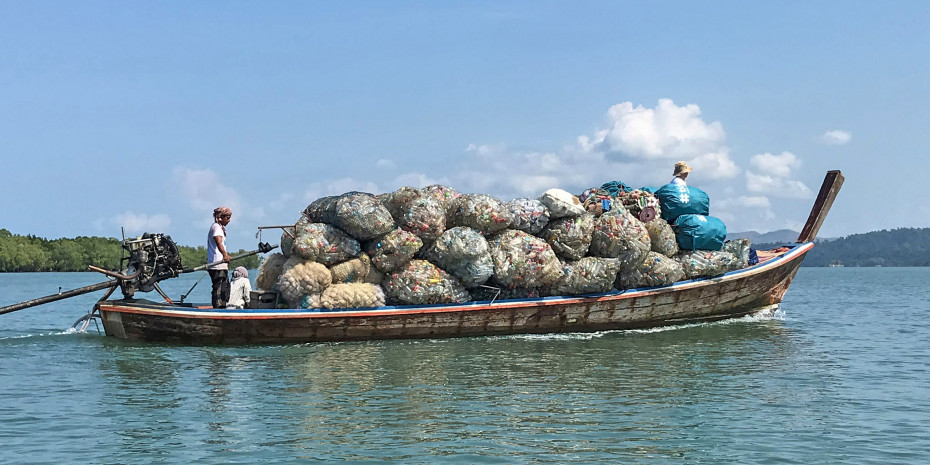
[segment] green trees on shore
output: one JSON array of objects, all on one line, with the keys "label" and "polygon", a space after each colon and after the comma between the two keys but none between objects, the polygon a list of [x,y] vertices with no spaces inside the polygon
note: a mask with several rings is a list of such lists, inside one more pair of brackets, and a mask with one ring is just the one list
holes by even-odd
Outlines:
[{"label": "green trees on shore", "polygon": [[[121,241],[115,238],[89,237],[64,238],[51,240],[30,235],[24,236],[13,234],[5,229],[0,229],[0,272],[72,271],[87,271],[88,264],[111,270],[120,270]],[[178,245],[184,267],[193,267],[206,263],[207,252],[205,246],[193,247]],[[253,269],[259,267],[260,261],[258,254],[235,261],[233,265]],[[240,250],[232,255],[246,251]]]}]

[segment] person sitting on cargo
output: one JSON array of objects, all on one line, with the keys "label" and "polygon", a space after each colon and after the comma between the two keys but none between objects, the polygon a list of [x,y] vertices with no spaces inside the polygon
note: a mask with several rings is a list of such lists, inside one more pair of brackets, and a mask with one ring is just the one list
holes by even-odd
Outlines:
[{"label": "person sitting on cargo", "polygon": [[230,286],[227,272],[228,268],[227,264],[231,259],[226,248],[226,227],[230,222],[232,214],[231,209],[227,207],[217,207],[214,211],[214,222],[209,231],[207,241],[208,263],[222,262],[207,268],[212,282],[211,303],[214,308],[225,308],[229,298]]},{"label": "person sitting on cargo", "polygon": [[687,185],[686,180],[688,174],[692,171],[691,167],[687,165],[687,163],[683,161],[680,161],[675,164],[673,179],[670,182],[670,184],[685,186]]},{"label": "person sitting on cargo", "polygon": [[231,309],[242,309],[248,307],[250,300],[250,295],[252,290],[246,267],[238,266],[233,272],[233,278],[231,285],[229,300],[226,308]]}]

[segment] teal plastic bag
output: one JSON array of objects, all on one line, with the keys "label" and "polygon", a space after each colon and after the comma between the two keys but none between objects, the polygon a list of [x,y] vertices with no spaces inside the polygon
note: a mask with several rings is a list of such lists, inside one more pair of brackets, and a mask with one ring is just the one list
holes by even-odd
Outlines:
[{"label": "teal plastic bag", "polygon": [[686,214],[679,216],[673,225],[679,247],[684,250],[703,250],[718,251],[722,249],[726,238],[726,227],[723,221],[718,218],[704,215]]},{"label": "teal plastic bag", "polygon": [[666,184],[658,189],[654,194],[660,203],[661,211],[661,217],[671,224],[680,216],[686,214],[705,215],[709,215],[709,196],[702,190],[694,187],[671,184]]}]

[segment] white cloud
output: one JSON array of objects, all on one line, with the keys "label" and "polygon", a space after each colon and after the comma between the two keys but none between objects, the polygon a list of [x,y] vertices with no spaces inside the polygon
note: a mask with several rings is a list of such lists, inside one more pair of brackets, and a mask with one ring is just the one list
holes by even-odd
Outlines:
[{"label": "white cloud", "polygon": [[537,196],[547,189],[555,187],[580,190],[615,179],[616,171],[610,165],[617,165],[605,160],[602,154],[580,152],[576,149],[567,149],[560,152],[513,151],[503,144],[487,145],[472,144],[467,147],[465,156],[454,170],[455,174],[452,180],[457,190],[464,191],[490,193],[506,200],[514,197]]},{"label": "white cloud", "polygon": [[159,214],[151,215],[139,214],[129,211],[114,216],[110,219],[110,223],[118,227],[124,228],[127,235],[135,235],[147,232],[163,232],[167,231],[172,222],[169,216],[165,214]]},{"label": "white cloud", "polygon": [[747,191],[755,193],[761,193],[778,197],[795,198],[810,198],[812,193],[810,189],[800,181],[791,180],[769,175],[761,175],[746,171]]},{"label": "white cloud", "polygon": [[186,168],[176,168],[174,174],[180,185],[181,189],[192,208],[199,212],[212,214],[213,209],[219,206],[226,206],[232,209],[235,214],[243,210],[239,194],[232,188],[225,185],[218,174],[209,169],[201,170]]},{"label": "white cloud", "polygon": [[767,197],[763,196],[740,196],[738,197],[719,200],[715,200],[714,207],[725,208],[744,208],[767,209],[771,208],[771,203]]},{"label": "white cloud", "polygon": [[826,132],[819,137],[819,141],[824,144],[836,146],[840,145],[844,145],[850,142],[852,136],[849,132],[842,130],[831,130]]},{"label": "white cloud", "polygon": [[377,168],[384,169],[392,169],[396,168],[396,164],[394,161],[387,159],[378,159],[375,165]]},{"label": "white cloud", "polygon": [[281,211],[285,206],[289,205],[291,200],[294,198],[293,194],[285,192],[279,195],[278,199],[274,200],[269,203],[270,207],[275,211]]},{"label": "white cloud", "polygon": [[707,153],[689,161],[694,171],[692,173],[696,174],[695,178],[724,179],[732,178],[738,175],[741,171],[725,150],[718,152]]},{"label": "white cloud", "polygon": [[793,169],[800,168],[802,163],[793,153],[785,151],[778,155],[774,155],[770,153],[766,153],[754,155],[751,159],[751,166],[757,171],[763,172],[769,175],[782,178],[790,176]]},{"label": "white cloud", "polygon": [[645,108],[641,105],[634,107],[630,101],[614,105],[608,110],[609,128],[598,131],[591,137],[585,136],[579,137],[580,146],[585,149],[616,153],[632,158],[649,159],[683,159],[694,158],[710,152],[718,152],[725,142],[725,133],[720,122],[707,123],[700,117],[701,111],[697,105],[691,104],[679,107],[670,99],[660,99],[655,109]]},{"label": "white cloud", "polygon": [[449,178],[433,178],[421,173],[406,173],[396,177],[386,188],[392,191],[405,186],[407,186],[419,188],[435,184],[449,185]]},{"label": "white cloud", "polygon": [[811,198],[811,190],[802,182],[790,179],[796,169],[801,167],[802,163],[793,153],[787,151],[777,155],[769,153],[758,154],[753,156],[750,161],[753,171],[745,172],[746,187],[749,192],[758,193],[779,197],[792,198]]},{"label": "white cloud", "polygon": [[375,194],[380,193],[378,185],[370,181],[360,180],[346,177],[331,181],[313,183],[304,190],[304,200],[311,202],[321,197],[332,195],[339,195],[344,193],[353,191],[366,192]]}]

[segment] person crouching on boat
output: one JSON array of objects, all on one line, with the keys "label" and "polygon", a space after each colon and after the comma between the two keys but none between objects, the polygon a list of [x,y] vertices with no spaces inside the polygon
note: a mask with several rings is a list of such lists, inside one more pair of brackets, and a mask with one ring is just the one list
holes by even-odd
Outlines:
[{"label": "person crouching on boat", "polygon": [[242,309],[248,306],[250,299],[250,294],[252,290],[247,269],[242,266],[235,268],[232,274],[233,279],[230,286],[231,288],[228,303],[226,308],[231,309]]},{"label": "person crouching on boat", "polygon": [[214,211],[214,222],[209,231],[207,242],[207,263],[223,262],[207,268],[212,284],[211,303],[214,308],[225,308],[230,295],[230,285],[227,272],[230,259],[226,246],[226,225],[230,223],[232,212],[228,207],[217,207]]},{"label": "person crouching on boat", "polygon": [[670,184],[685,186],[687,185],[686,180],[688,174],[692,171],[691,167],[687,165],[687,163],[683,161],[680,161],[675,164],[673,179],[670,182]]}]

